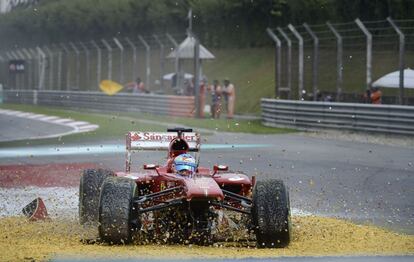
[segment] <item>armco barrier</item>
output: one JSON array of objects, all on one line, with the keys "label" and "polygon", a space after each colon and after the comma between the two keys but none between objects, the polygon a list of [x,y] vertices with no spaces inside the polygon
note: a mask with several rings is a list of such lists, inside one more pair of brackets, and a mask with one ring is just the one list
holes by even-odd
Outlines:
[{"label": "armco barrier", "polygon": [[373,132],[408,135],[414,135],[414,106],[377,105],[349,103],[317,102],[270,99],[261,98],[262,120],[263,124],[267,126],[290,127],[302,130],[336,129],[343,130]]},{"label": "armco barrier", "polygon": [[49,90],[45,91],[29,90],[4,90],[4,103],[11,103],[34,104],[70,108],[81,108],[108,111],[118,111],[141,112],[163,115],[193,117],[195,105],[194,97],[145,94],[119,93],[115,95],[111,96],[98,92],[70,91],[55,91]]}]

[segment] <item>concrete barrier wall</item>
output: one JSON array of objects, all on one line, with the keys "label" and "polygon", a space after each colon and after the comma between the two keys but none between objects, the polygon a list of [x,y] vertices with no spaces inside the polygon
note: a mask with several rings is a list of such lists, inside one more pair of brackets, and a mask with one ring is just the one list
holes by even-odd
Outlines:
[{"label": "concrete barrier wall", "polygon": [[263,124],[267,126],[290,127],[302,130],[310,130],[333,129],[355,131],[361,131],[385,133],[408,135],[414,135],[414,106],[376,105],[369,104],[347,103],[316,102],[270,99],[261,99],[262,117]]}]

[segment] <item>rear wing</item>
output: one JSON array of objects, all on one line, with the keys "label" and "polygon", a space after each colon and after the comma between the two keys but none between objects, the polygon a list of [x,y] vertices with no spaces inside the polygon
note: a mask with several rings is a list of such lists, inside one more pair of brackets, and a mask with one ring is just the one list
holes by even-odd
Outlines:
[{"label": "rear wing", "polygon": [[151,132],[129,131],[126,136],[126,149],[127,153],[126,166],[126,171],[130,172],[131,158],[132,153],[137,151],[152,150],[164,150],[169,151],[169,146],[171,141],[179,136],[186,141],[189,147],[189,151],[194,152],[198,152],[200,149],[200,134],[193,132]]}]

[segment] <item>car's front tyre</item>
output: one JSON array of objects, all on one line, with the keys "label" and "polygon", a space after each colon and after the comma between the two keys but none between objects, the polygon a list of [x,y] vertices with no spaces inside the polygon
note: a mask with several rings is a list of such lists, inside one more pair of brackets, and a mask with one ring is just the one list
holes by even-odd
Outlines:
[{"label": "car's front tyre", "polygon": [[271,179],[264,181],[257,181],[253,190],[252,219],[255,230],[257,242],[257,247],[262,248],[270,248],[285,247],[289,244],[291,237],[291,230],[289,193],[282,180]]},{"label": "car's front tyre", "polygon": [[135,181],[127,178],[117,177],[108,177],[103,183],[100,197],[99,208],[99,236],[102,241],[111,244],[128,244],[132,242],[133,238],[133,233],[139,228],[138,212],[133,204],[133,200],[137,193],[137,186]]}]

